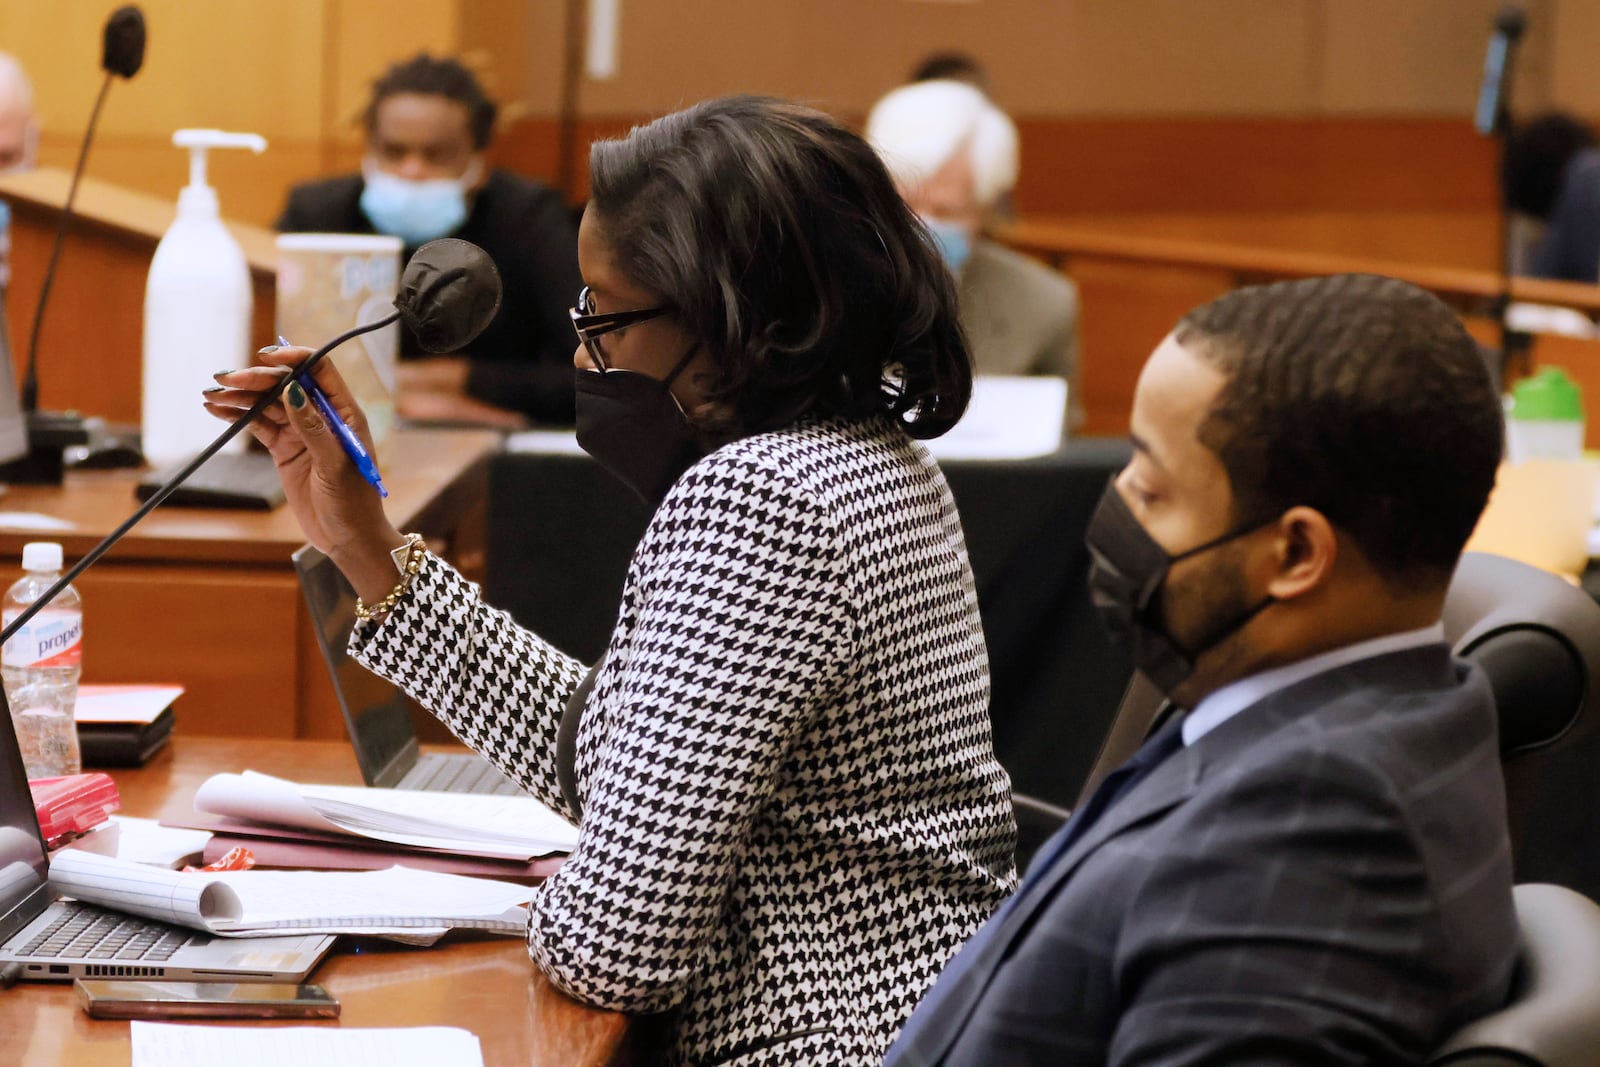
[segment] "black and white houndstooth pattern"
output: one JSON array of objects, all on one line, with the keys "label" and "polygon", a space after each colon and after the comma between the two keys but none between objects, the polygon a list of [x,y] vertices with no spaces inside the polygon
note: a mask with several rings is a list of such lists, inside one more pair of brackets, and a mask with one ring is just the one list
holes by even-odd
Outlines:
[{"label": "black and white houndstooth pattern", "polygon": [[[739,440],[703,459],[678,481],[652,520],[631,562],[615,630],[578,734],[577,774],[586,811],[577,850],[535,896],[528,939],[531,955],[556,984],[587,1003],[636,1014],[677,1009],[672,1063],[876,1064],[936,973],[1014,886],[1009,780],[993,754],[987,710],[988,671],[972,576],[951,494],[928,453],[888,420],[822,422]],[[487,606],[457,573],[430,556],[410,592],[382,625],[358,629],[351,650],[372,669],[409,689],[460,737],[559,809],[554,744],[561,710],[585,669]]]}]

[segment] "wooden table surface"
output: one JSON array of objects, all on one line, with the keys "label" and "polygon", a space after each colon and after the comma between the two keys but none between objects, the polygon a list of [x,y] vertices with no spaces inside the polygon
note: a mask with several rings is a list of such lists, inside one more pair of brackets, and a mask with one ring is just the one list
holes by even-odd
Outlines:
[{"label": "wooden table surface", "polygon": [[[592,1067],[618,1062],[627,1024],[624,1016],[582,1007],[551,988],[529,961],[521,938],[452,939],[425,950],[368,941],[342,941],[308,979],[324,986],[342,1003],[339,1021],[245,1022],[218,1023],[246,1030],[263,1026],[310,1025],[345,1027],[455,1026],[471,1030],[481,1041],[487,1066]],[[213,773],[253,769],[310,782],[360,784],[350,745],[340,742],[235,740],[179,736],[144,769],[115,772],[126,815],[177,816],[188,811],[196,788]],[[129,1022],[89,1019],[80,1009],[71,983],[25,982],[0,995],[0,1061],[16,1067],[125,1067],[130,1061]]]}]

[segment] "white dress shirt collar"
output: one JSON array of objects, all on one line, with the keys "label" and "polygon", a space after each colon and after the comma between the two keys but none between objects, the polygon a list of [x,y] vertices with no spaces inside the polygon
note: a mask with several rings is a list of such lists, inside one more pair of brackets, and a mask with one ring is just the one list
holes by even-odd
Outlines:
[{"label": "white dress shirt collar", "polygon": [[1251,675],[1222,687],[1203,698],[1184,718],[1181,729],[1184,745],[1191,745],[1210,731],[1266,697],[1291,685],[1321,673],[1365,659],[1445,641],[1442,621],[1429,626],[1370,639],[1343,646],[1299,661]]}]

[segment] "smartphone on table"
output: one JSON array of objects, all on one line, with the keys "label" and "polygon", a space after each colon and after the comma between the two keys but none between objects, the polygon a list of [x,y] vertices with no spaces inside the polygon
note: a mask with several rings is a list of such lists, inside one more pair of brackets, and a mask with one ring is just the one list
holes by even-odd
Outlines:
[{"label": "smartphone on table", "polygon": [[85,1012],[93,1018],[114,1019],[225,1018],[337,1018],[341,1005],[319,985],[280,983],[193,982],[77,979],[74,983]]}]

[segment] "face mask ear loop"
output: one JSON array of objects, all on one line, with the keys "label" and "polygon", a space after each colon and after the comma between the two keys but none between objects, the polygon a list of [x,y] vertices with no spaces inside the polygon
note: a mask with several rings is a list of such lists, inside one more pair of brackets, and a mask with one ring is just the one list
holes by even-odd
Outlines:
[{"label": "face mask ear loop", "polygon": [[669,372],[662,382],[663,386],[670,387],[671,385],[699,352],[701,345],[697,342],[690,347],[679,361]]}]

